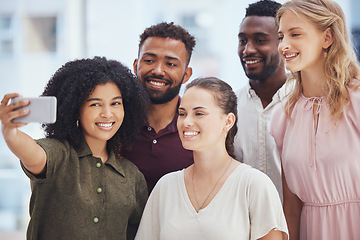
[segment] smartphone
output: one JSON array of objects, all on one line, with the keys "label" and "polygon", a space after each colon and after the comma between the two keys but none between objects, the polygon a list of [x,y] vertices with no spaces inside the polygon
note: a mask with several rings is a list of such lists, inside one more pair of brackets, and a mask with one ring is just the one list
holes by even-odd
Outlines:
[{"label": "smartphone", "polygon": [[24,107],[18,108],[14,110],[25,109],[29,109],[30,111],[28,115],[20,117],[13,119],[13,122],[20,122],[27,123],[31,122],[46,123],[54,123],[56,120],[57,98],[53,96],[41,96],[43,97],[29,98],[15,98],[11,99],[11,103],[14,103],[23,100],[29,100],[30,104]]}]

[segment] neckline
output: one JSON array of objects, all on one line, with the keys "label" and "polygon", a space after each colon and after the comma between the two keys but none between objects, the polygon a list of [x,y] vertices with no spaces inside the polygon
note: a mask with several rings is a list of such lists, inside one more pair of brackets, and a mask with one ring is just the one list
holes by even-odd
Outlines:
[{"label": "neckline", "polygon": [[317,99],[323,101],[325,101],[325,96],[317,97],[313,96],[315,97],[306,97],[302,92],[300,96],[304,99],[308,101],[313,101],[311,100]]},{"label": "neckline", "polygon": [[191,213],[197,216],[204,213],[208,211],[208,209],[211,209],[211,207],[219,196],[223,194],[222,193],[228,184],[230,178],[231,180],[235,174],[235,172],[239,171],[239,169],[243,168],[243,164],[245,166],[247,165],[242,163],[238,165],[234,170],[228,177],[220,189],[214,197],[207,206],[203,208],[198,212],[197,212],[195,208],[192,204],[186,188],[184,174],[185,169],[184,169],[181,171],[182,173],[180,177],[181,179],[181,186],[184,197],[185,202],[188,208],[190,209]]}]

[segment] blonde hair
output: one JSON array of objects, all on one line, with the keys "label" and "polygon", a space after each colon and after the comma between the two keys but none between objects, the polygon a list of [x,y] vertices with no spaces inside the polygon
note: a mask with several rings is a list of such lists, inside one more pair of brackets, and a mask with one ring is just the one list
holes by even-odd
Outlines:
[{"label": "blonde hair", "polygon": [[[349,93],[350,83],[354,78],[358,79],[360,72],[360,68],[347,31],[345,23],[345,16],[340,6],[335,2],[331,0],[292,0],[282,5],[277,14],[277,22],[279,23],[283,14],[288,11],[292,11],[296,14],[304,16],[317,27],[320,31],[324,31],[330,27],[333,35],[333,42],[331,46],[326,49],[324,65],[323,70],[327,80],[327,92],[326,99],[330,106],[330,115],[339,119],[344,107],[349,101]],[[295,80],[295,89],[290,95],[285,107],[288,115],[290,117],[291,112],[302,92],[302,86],[300,72],[292,72],[288,80],[289,83]]]}]

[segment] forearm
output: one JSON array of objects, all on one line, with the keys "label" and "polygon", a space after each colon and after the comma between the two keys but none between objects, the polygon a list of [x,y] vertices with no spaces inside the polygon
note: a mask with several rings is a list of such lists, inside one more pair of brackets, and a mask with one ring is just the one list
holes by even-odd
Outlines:
[{"label": "forearm", "polygon": [[300,237],[300,224],[301,212],[301,208],[291,209],[289,209],[290,207],[284,205],[284,213],[287,221],[290,238],[293,240],[298,240]]},{"label": "forearm", "polygon": [[298,196],[291,192],[287,184],[284,174],[282,175],[283,183],[283,206],[284,212],[288,227],[289,233],[289,238],[292,240],[298,240],[300,237],[300,222],[303,203],[299,198]]},{"label": "forearm", "polygon": [[20,96],[16,93],[11,94],[6,94],[2,100],[0,104],[0,113],[1,129],[3,137],[10,150],[20,159],[27,170],[34,174],[38,174],[42,172],[46,164],[46,154],[44,150],[29,136],[18,129],[18,128],[26,125],[28,123],[14,122],[13,123],[13,119],[30,114],[28,109],[18,109],[21,107],[27,106],[30,102],[27,100],[23,100],[15,103],[9,104],[11,98],[15,98]]}]

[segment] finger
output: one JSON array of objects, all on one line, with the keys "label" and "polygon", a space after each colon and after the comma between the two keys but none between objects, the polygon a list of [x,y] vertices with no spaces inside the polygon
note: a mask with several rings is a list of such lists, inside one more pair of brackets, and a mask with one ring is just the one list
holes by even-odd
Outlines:
[{"label": "finger", "polygon": [[28,115],[30,112],[30,110],[28,109],[19,109],[19,110],[3,112],[0,111],[0,119],[3,125],[8,125],[12,127],[10,128],[17,127],[13,124],[18,124],[12,121],[15,119],[24,116]]},{"label": "finger", "polygon": [[12,98],[19,97],[19,94],[17,93],[13,93],[9,94],[6,94],[1,101],[0,105],[3,106],[9,105],[8,104],[10,99]]},{"label": "finger", "polygon": [[19,110],[11,111],[8,115],[8,120],[13,123],[14,123],[14,119],[28,115],[30,112],[30,110],[28,109],[21,109]]},{"label": "finger", "polygon": [[19,108],[24,107],[25,107],[30,104],[30,100],[26,99],[22,99],[24,100],[14,102],[8,106],[11,111],[12,111]]}]

